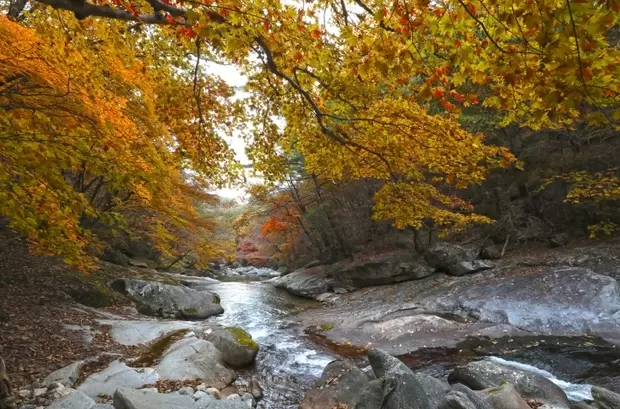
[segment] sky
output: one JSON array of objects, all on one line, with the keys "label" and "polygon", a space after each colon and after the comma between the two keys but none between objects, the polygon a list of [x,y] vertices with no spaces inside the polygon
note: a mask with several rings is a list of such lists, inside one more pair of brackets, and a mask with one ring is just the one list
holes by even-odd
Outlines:
[{"label": "sky", "polygon": [[[205,63],[208,74],[216,75],[222,78],[225,82],[231,86],[239,88],[246,84],[247,78],[233,65],[222,65],[211,62]],[[224,138],[234,152],[236,158],[241,164],[245,165],[252,164],[245,153],[245,142],[239,134],[235,133]],[[244,189],[238,188],[223,188],[212,192],[220,196],[229,199],[235,199],[242,202],[246,197]],[[255,178],[249,178],[251,169],[246,169],[248,180]],[[238,96],[243,97],[243,92],[238,91]]]}]

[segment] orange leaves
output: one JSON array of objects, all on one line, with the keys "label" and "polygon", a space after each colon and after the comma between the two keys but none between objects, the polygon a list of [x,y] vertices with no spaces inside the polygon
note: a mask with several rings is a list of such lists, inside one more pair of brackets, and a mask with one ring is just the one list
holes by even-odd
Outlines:
[{"label": "orange leaves", "polygon": [[269,217],[267,221],[266,221],[261,228],[261,233],[265,236],[274,235],[286,229],[286,224],[282,222],[274,217]]},{"label": "orange leaves", "polygon": [[314,29],[310,32],[312,38],[316,40],[320,39],[321,35],[321,31],[317,28]]}]

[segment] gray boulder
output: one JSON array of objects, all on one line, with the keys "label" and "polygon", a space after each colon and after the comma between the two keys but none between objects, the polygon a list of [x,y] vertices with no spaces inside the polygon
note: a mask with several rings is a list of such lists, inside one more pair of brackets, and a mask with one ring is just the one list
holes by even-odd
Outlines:
[{"label": "gray boulder", "polygon": [[73,392],[62,397],[54,401],[47,409],[89,409],[97,403],[87,395],[82,392],[78,391],[73,391]]},{"label": "gray boulder", "polygon": [[260,346],[252,339],[251,335],[241,328],[237,327],[223,327],[221,328],[216,328],[205,331],[205,338],[214,345],[221,353],[223,361],[230,366],[238,368],[247,366],[254,362]]},{"label": "gray boulder", "polygon": [[388,375],[412,374],[412,372],[403,362],[380,349],[373,348],[368,351],[368,359],[375,375],[378,378],[386,377]]},{"label": "gray boulder", "polygon": [[269,283],[279,288],[284,288],[292,294],[305,297],[314,298],[322,294],[330,292],[346,292],[365,287],[391,284],[428,277],[436,270],[423,260],[417,259],[410,254],[404,253],[386,256],[375,260],[368,260],[349,262],[341,262],[330,265],[318,265],[300,269],[282,277],[270,280]]},{"label": "gray boulder", "polygon": [[411,373],[394,373],[375,381],[371,381],[361,393],[354,405],[354,409],[435,409],[432,404],[418,379]]},{"label": "gray boulder", "polygon": [[481,248],[480,256],[482,259],[491,260],[496,260],[501,259],[502,255],[502,253],[501,255],[502,249],[498,246],[492,245]]},{"label": "gray boulder", "polygon": [[429,266],[446,271],[452,266],[463,262],[476,260],[477,256],[477,252],[457,245],[444,242],[440,242],[426,251],[424,257]]},{"label": "gray boulder", "polygon": [[371,378],[359,368],[345,361],[336,360],[328,364],[324,370],[321,377],[310,390],[306,393],[305,398],[300,405],[300,409],[315,409],[330,408],[335,406],[340,403],[345,404],[351,407],[358,397],[361,390],[370,382]]},{"label": "gray boulder", "polygon": [[591,389],[592,396],[594,401],[594,404],[601,409],[615,409],[620,408],[620,395],[603,388],[593,385]]},{"label": "gray boulder", "polygon": [[221,353],[211,342],[193,337],[189,337],[176,342],[164,353],[157,368],[157,371],[161,379],[168,380],[200,380],[208,386],[220,387],[224,387],[232,383],[236,377],[235,373],[224,366]]},{"label": "gray boulder", "polygon": [[46,387],[53,383],[60,383],[66,386],[70,387],[74,385],[79,377],[81,368],[83,361],[77,361],[65,367],[59,369],[53,372],[46,377],[42,383],[42,385]]},{"label": "gray boulder", "polygon": [[120,251],[116,249],[109,247],[105,249],[100,257],[101,260],[109,262],[117,265],[124,266],[130,266],[130,261],[129,257],[124,254]]},{"label": "gray boulder", "polygon": [[491,361],[484,360],[472,362],[462,367],[456,369],[449,375],[448,380],[451,384],[460,383],[474,390],[481,390],[489,388],[496,388],[505,381],[511,383],[522,397],[534,400],[543,404],[542,409],[569,409],[570,404],[564,392],[556,385],[546,378],[535,373],[529,372],[512,367],[505,366]]},{"label": "gray boulder", "polygon": [[97,398],[98,395],[103,394],[112,396],[117,389],[121,387],[139,388],[143,386],[156,383],[159,379],[157,374],[152,368],[131,368],[119,361],[113,361],[107,368],[100,372],[91,375],[76,389],[93,398]]},{"label": "gray boulder", "polygon": [[136,302],[139,312],[148,315],[169,318],[203,319],[210,316],[223,313],[223,309],[216,294],[205,291],[200,291],[182,286],[177,286],[142,280],[125,278],[114,281],[111,285],[114,289],[123,293]]},{"label": "gray boulder", "polygon": [[496,267],[495,263],[489,260],[472,260],[470,261],[462,261],[448,267],[447,271],[450,275],[457,276],[462,276],[467,274],[471,274],[479,271],[486,270]]},{"label": "gray boulder", "polygon": [[492,407],[486,402],[476,395],[472,390],[470,394],[469,392],[462,390],[451,390],[446,396],[446,407],[449,409],[497,409]]}]

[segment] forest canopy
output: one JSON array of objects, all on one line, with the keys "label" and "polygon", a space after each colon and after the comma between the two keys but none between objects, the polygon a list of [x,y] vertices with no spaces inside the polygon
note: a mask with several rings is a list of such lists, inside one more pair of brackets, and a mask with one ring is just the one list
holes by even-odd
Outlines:
[{"label": "forest canopy", "polygon": [[[268,184],[281,184],[291,175],[293,158],[301,158],[304,174],[319,175],[322,181],[354,182],[368,179],[379,185],[373,191],[373,218],[391,222],[398,228],[418,229],[430,221],[441,229],[460,230],[471,224],[490,222],[457,192],[483,182],[493,169],[523,167],[506,146],[488,143],[481,131],[463,126],[463,116],[484,113],[497,126],[517,125],[530,130],[568,130],[594,126],[617,133],[620,116],[620,1],[558,0],[444,0],[348,1],[136,0],[1,0],[0,7],[0,187],[1,213],[9,218],[13,228],[27,235],[36,250],[63,255],[71,263],[87,267],[89,248],[98,244],[97,230],[124,229],[151,237],[164,252],[177,253],[182,242],[206,255],[219,251],[206,233],[214,226],[200,214],[200,204],[209,201],[208,188],[238,181],[239,167],[222,137],[240,131],[247,140],[249,158]],[[620,183],[615,163],[594,172],[562,173],[554,176],[576,180],[570,201],[620,199]],[[205,61],[234,65],[247,77],[248,98],[236,99],[234,90],[206,69]],[[132,214],[146,215],[148,221],[129,226]]]}]

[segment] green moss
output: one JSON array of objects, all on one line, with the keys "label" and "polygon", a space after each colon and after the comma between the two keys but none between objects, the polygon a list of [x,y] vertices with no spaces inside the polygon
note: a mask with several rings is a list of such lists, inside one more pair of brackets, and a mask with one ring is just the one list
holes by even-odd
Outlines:
[{"label": "green moss", "polygon": [[324,323],[320,325],[321,330],[325,331],[329,331],[333,329],[335,326],[335,324],[333,323]]},{"label": "green moss", "polygon": [[148,367],[153,365],[160,359],[163,354],[173,343],[182,338],[190,331],[187,329],[181,329],[164,335],[149,344],[146,351],[141,354],[132,364],[133,366],[140,367]]},{"label": "green moss", "polygon": [[187,318],[196,317],[198,313],[198,309],[194,308],[187,308],[181,311],[182,316]]},{"label": "green moss", "polygon": [[237,342],[253,350],[258,350],[259,346],[252,338],[250,334],[243,329],[239,327],[226,327],[226,329],[234,335]]},{"label": "green moss", "polygon": [[221,304],[221,300],[218,294],[213,293],[213,303],[217,304]]}]

